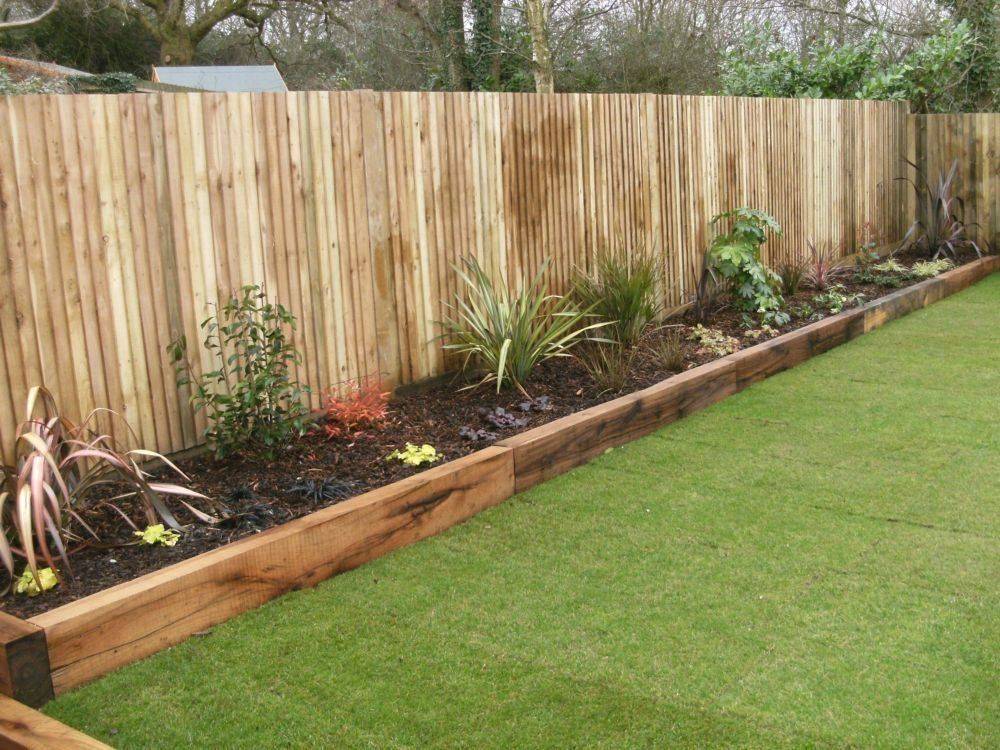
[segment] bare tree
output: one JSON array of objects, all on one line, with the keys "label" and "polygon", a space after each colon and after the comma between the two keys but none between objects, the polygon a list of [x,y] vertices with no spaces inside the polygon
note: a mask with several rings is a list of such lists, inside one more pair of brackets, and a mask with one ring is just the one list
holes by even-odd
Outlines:
[{"label": "bare tree", "polygon": [[554,74],[551,51],[549,43],[549,9],[543,0],[524,0],[524,11],[532,45],[532,59],[536,93],[554,93]]},{"label": "bare tree", "polygon": [[0,30],[4,30],[3,31],[28,27],[41,21],[54,12],[58,8],[59,0],[52,0],[51,5],[45,10],[33,16],[24,19],[0,21]]}]

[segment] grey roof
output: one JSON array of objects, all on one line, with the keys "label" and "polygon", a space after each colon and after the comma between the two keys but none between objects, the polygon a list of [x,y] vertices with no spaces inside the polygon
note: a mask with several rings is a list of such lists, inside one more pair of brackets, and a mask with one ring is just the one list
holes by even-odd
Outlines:
[{"label": "grey roof", "polygon": [[231,65],[227,66],[153,66],[153,80],[162,83],[209,91],[244,92],[284,92],[288,90],[280,74],[274,65],[254,65],[248,66]]}]

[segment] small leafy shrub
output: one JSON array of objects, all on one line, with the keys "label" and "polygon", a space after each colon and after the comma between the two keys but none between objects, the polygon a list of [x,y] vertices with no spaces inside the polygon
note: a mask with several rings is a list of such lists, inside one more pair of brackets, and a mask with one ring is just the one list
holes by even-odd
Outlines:
[{"label": "small leafy shrub", "polygon": [[894,259],[891,258],[879,263],[873,264],[872,269],[881,273],[903,276],[907,275],[909,271],[907,268]]},{"label": "small leafy shrub", "polygon": [[763,339],[770,338],[777,335],[778,331],[772,327],[765,324],[759,328],[747,330],[743,335],[746,338],[756,341]]},{"label": "small leafy shrub", "polygon": [[180,534],[173,530],[166,529],[163,524],[148,525],[144,531],[135,531],[134,536],[140,537],[140,543],[153,546],[157,545],[171,547],[175,546],[180,538]]},{"label": "small leafy shrub", "polygon": [[790,312],[794,318],[801,320],[808,319],[814,316],[815,312],[814,308],[808,303],[802,303],[802,304],[791,308]]},{"label": "small leafy shrub", "polygon": [[498,439],[499,435],[495,432],[490,431],[484,428],[476,428],[469,426],[462,426],[459,430],[459,436],[470,442],[492,442]]},{"label": "small leafy shrub", "polygon": [[31,570],[26,568],[22,574],[16,581],[14,589],[16,594],[21,594],[33,597],[38,595],[55,587],[60,582],[55,572],[52,568],[46,567],[37,571],[37,576],[33,574]]},{"label": "small leafy shrub", "polygon": [[760,260],[760,250],[769,233],[781,235],[781,228],[775,219],[763,211],[747,208],[739,208],[714,216],[711,223],[718,230],[719,222],[730,221],[730,230],[725,233],[717,233],[709,249],[709,255],[712,267],[729,286],[739,308],[747,313],[759,315],[762,322],[779,325],[789,322],[788,314],[781,310],[784,302],[778,290],[782,280]]},{"label": "small leafy shrub", "polygon": [[817,291],[823,292],[838,283],[848,275],[850,269],[838,255],[837,251],[829,243],[818,246],[811,240],[807,243],[810,253],[803,277],[806,285]]},{"label": "small leafy shrub", "polygon": [[299,480],[288,488],[288,492],[299,496],[313,504],[319,504],[334,501],[346,500],[354,494],[356,486],[355,482],[340,480],[331,477],[318,479],[308,478]]},{"label": "small leafy shrub", "polygon": [[680,371],[684,369],[683,334],[680,326],[671,326],[663,329],[659,337],[654,339],[653,348],[653,353],[660,366],[669,371]]},{"label": "small leafy shrub", "polygon": [[842,285],[834,285],[825,292],[813,297],[813,304],[822,309],[828,310],[832,314],[837,314],[848,308],[861,304],[865,298],[864,294],[858,293],[847,293],[846,288]]},{"label": "small leafy shrub", "polygon": [[441,460],[443,456],[438,453],[434,447],[428,444],[424,444],[419,447],[411,443],[407,442],[403,450],[394,450],[387,458],[387,460],[397,460],[408,466],[417,467],[427,464],[431,464]]},{"label": "small leafy shrub", "polygon": [[503,279],[495,283],[475,258],[468,258],[456,270],[467,291],[464,297],[456,295],[455,304],[448,306],[452,314],[442,325],[447,342],[443,348],[464,355],[463,370],[474,367],[486,372],[479,384],[495,383],[498,394],[503,385],[510,383],[527,396],[524,385],[536,365],[553,357],[568,357],[573,346],[583,339],[587,332],[605,326],[603,322],[587,324],[589,310],[579,310],[568,298],[549,294],[543,278],[549,262],[544,262],[535,277],[517,293],[511,292]]},{"label": "small leafy shrub", "polygon": [[800,260],[790,260],[781,264],[778,269],[782,294],[786,296],[794,296],[799,290],[803,282],[805,273],[805,263]]},{"label": "small leafy shrub", "polygon": [[216,520],[188,503],[184,498],[207,499],[203,495],[180,485],[150,480],[150,475],[142,467],[148,460],[157,460],[185,480],[189,479],[172,462],[154,451],[124,448],[96,422],[102,417],[120,423],[126,434],[134,434],[124,419],[111,410],[98,409],[77,425],[60,414],[52,394],[44,387],[36,386],[29,391],[25,413],[26,417],[16,430],[14,466],[0,466],[0,560],[11,575],[15,575],[14,556],[24,557],[29,572],[40,586],[38,559],[42,559],[58,578],[55,557],[61,559],[65,571],[72,575],[69,557],[74,545],[86,536],[97,541],[98,536],[82,519],[80,512],[87,508],[94,490],[115,484],[120,490],[113,501],[104,501],[124,519],[129,517],[114,502],[135,500],[150,525],[163,522],[178,531],[182,527],[164,501],[164,496],[174,496],[198,520],[210,523]]},{"label": "small leafy shrub", "polygon": [[98,93],[113,94],[132,93],[136,91],[138,78],[132,74],[121,72],[111,72],[95,75],[76,75],[66,77],[66,83],[77,93]]},{"label": "small leafy shrub", "polygon": [[273,455],[275,449],[304,434],[308,411],[302,400],[309,390],[294,380],[293,368],[301,362],[301,356],[286,336],[286,329],[296,330],[296,318],[284,306],[270,302],[258,285],[246,285],[200,325],[205,333],[204,344],[217,368],[199,376],[193,372],[186,358],[187,341],[183,335],[170,344],[169,351],[178,373],[178,386],[192,386],[191,401],[197,410],[205,410],[209,423],[204,434],[218,458],[245,447],[255,447]]},{"label": "small leafy shrub", "polygon": [[854,274],[854,279],[856,283],[872,284],[889,288],[899,288],[912,278],[911,271],[894,259],[890,259],[880,262],[868,262],[860,264]]},{"label": "small leafy shrub", "polygon": [[900,248],[913,248],[923,252],[935,260],[942,257],[956,259],[961,250],[972,250],[981,258],[982,252],[978,245],[968,235],[969,224],[964,221],[964,199],[954,194],[954,184],[958,173],[959,161],[955,159],[946,173],[940,173],[935,182],[931,183],[917,165],[912,162],[905,160],[915,171],[915,178],[897,178],[909,183],[916,193],[919,216],[908,230],[900,244]]},{"label": "small leafy shrub", "polygon": [[520,417],[500,406],[491,409],[483,407],[478,408],[478,413],[485,422],[499,429],[510,429],[525,427],[529,421],[527,417]]},{"label": "small leafy shrub", "polygon": [[324,395],[324,406],[326,417],[324,428],[326,434],[330,439],[346,437],[356,439],[364,435],[368,430],[379,429],[385,426],[388,415],[388,405],[390,393],[383,390],[380,383],[376,381],[370,381],[366,383],[348,383],[344,394],[339,396],[333,388]]},{"label": "small leafy shrub", "polygon": [[918,279],[925,279],[934,277],[954,267],[954,263],[950,259],[944,258],[930,261],[919,261],[913,264],[909,274]]},{"label": "small leafy shrub", "polygon": [[657,297],[658,267],[656,257],[643,248],[630,253],[620,246],[617,250],[602,250],[597,253],[593,271],[589,273],[578,270],[572,284],[571,297],[580,309],[589,310],[599,320],[608,324],[601,333],[627,349],[633,348],[661,312],[661,304]]},{"label": "small leafy shrub", "polygon": [[690,332],[688,338],[698,343],[699,347],[699,353],[709,353],[716,357],[722,357],[733,353],[740,348],[739,340],[726,334],[718,329],[707,328],[699,324]]}]

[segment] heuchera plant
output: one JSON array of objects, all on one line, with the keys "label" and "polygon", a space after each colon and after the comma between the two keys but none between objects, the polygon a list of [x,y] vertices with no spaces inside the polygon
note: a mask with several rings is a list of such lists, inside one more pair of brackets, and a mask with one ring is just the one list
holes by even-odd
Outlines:
[{"label": "heuchera plant", "polygon": [[394,450],[387,458],[387,460],[397,460],[409,466],[418,467],[424,464],[430,464],[441,460],[443,457],[434,447],[428,444],[424,444],[419,447],[411,443],[407,442],[403,450]]}]

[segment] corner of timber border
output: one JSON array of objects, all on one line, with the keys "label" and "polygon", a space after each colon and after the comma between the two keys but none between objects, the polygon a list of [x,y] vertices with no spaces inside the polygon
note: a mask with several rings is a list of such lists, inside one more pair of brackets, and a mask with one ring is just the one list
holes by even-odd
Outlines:
[{"label": "corner of timber border", "polygon": [[111,750],[108,746],[8,697],[0,695],[0,750]]},{"label": "corner of timber border", "polygon": [[[967,287],[1000,269],[999,256],[989,256],[936,277],[680,374],[642,390],[558,419],[462,458],[425,471],[331,507],[24,620],[0,612],[0,693],[37,707],[58,694],[185,640],[193,633],[235,617],[289,591],[306,587],[458,524],[521,491],[584,463],[610,447],[621,445],[704,408],[755,383]],[[0,748],[44,746],[3,744],[8,737],[0,730]],[[104,747],[97,742],[58,747]],[[13,702],[0,702],[0,720],[7,721],[3,709]]]}]

